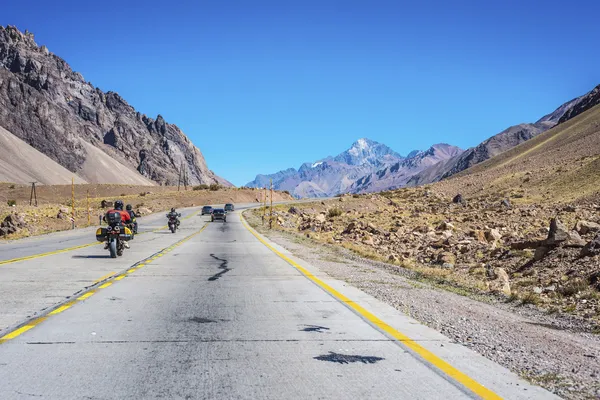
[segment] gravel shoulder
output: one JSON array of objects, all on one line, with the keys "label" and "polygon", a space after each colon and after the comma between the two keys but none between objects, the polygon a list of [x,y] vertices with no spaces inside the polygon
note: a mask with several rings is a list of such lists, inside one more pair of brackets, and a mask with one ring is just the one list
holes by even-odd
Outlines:
[{"label": "gravel shoulder", "polygon": [[363,258],[339,246],[322,244],[294,233],[264,229],[257,218],[249,211],[243,214],[253,227],[273,241],[315,266],[333,278],[344,281],[385,302],[461,344],[506,367],[525,378],[567,399],[585,399],[600,398],[600,336],[589,332],[583,321],[564,315],[544,312],[531,305],[517,305],[505,302],[491,295],[473,295],[457,288],[439,287],[435,283],[419,280],[413,272],[400,267]]}]

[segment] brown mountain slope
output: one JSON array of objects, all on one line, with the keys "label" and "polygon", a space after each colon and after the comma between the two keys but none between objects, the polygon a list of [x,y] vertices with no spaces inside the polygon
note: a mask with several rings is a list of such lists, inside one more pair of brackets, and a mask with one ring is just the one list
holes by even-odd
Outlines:
[{"label": "brown mountain slope", "polygon": [[191,184],[216,182],[231,185],[209,170],[201,153],[177,126],[166,123],[160,115],[154,120],[138,112],[113,91],[105,93],[85,80],[81,74],[73,71],[65,61],[52,53],[44,46],[37,46],[31,33],[23,33],[11,26],[0,28],[0,125],[68,170],[80,174],[86,179],[93,182],[133,183],[131,179],[119,179],[119,174],[102,169],[96,170],[94,160],[90,169],[89,162],[98,156],[88,145],[92,145],[129,170],[137,171],[145,181],[150,180],[160,184],[177,184],[179,169],[182,164]]},{"label": "brown mountain slope", "polygon": [[468,196],[475,196],[496,193],[519,198],[524,197],[530,201],[570,202],[586,197],[599,195],[600,191],[600,106],[596,106],[536,137],[482,163],[476,165],[447,180],[436,183],[432,186],[447,195],[453,195],[459,192]]},{"label": "brown mountain slope", "polygon": [[[0,182],[10,182],[23,183],[36,182],[47,185],[58,184],[69,184],[74,174],[45,155],[1,127],[0,128]],[[75,183],[85,183],[87,182],[76,175]]]}]

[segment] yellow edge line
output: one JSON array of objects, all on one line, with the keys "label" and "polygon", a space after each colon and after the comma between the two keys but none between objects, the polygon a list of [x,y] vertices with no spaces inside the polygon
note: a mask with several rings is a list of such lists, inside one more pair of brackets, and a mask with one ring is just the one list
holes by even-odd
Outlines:
[{"label": "yellow edge line", "polygon": [[90,243],[82,245],[72,247],[58,250],[50,252],[33,255],[8,260],[0,261],[0,265],[3,265],[16,262],[34,259],[48,256],[68,252],[74,250],[88,247],[100,244],[100,242],[93,242],[95,243]]},{"label": "yellow edge line", "polygon": [[[44,316],[33,320],[21,327],[1,337],[0,338],[0,344],[15,338],[28,331],[47,319],[48,317]],[[112,281],[118,281],[122,279],[126,276],[126,273],[131,273],[145,265],[142,263],[135,267],[130,269],[125,273],[120,275],[98,287],[99,288],[88,292],[76,298],[79,302],[87,299],[96,293],[98,289],[101,289],[111,286],[114,282]],[[183,239],[162,253],[162,255],[172,250],[199,234],[209,226],[206,223],[199,231]],[[61,306],[49,313],[48,316],[55,315],[60,313],[72,307],[76,301],[72,301]],[[104,279],[111,276],[114,272],[95,281],[94,283],[98,283]]]},{"label": "yellow edge line", "polygon": [[277,250],[251,229],[240,213],[240,218],[244,226],[262,243],[277,255],[294,267],[310,280],[374,325],[403,344],[431,364],[453,379],[479,396],[484,399],[502,399],[499,395],[488,389],[470,377],[409,338],[409,337],[390,326],[376,316],[330,286],[288,257]]}]

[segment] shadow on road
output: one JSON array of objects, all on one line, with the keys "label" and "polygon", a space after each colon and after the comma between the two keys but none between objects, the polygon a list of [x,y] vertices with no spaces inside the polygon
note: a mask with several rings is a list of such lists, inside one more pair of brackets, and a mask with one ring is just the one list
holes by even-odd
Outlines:
[{"label": "shadow on road", "polygon": [[99,259],[110,258],[110,254],[105,254],[107,255],[74,255],[70,258],[79,259]]}]

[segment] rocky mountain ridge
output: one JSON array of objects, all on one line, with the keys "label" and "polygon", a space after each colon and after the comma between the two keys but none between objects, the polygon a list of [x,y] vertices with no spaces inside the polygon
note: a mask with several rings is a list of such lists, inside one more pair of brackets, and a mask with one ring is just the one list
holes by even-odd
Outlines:
[{"label": "rocky mountain ridge", "polygon": [[[162,185],[177,184],[180,167],[184,170],[190,184],[211,183],[230,184],[209,170],[201,152],[177,126],[168,123],[159,114],[155,120],[138,112],[115,92],[104,92],[85,80],[81,74],[72,70],[65,60],[50,52],[46,46],[38,46],[30,32],[23,33],[13,26],[0,27],[0,126],[88,182],[103,183],[131,183],[114,181],[122,175],[139,178],[139,184],[155,182]],[[112,174],[103,175],[108,169],[113,169]]]},{"label": "rocky mountain ridge", "polygon": [[336,156],[330,156],[311,163],[303,163],[298,170],[291,168],[270,175],[257,175],[256,179],[245,186],[252,187],[264,187],[270,185],[270,179],[273,179],[273,187],[279,190],[286,190],[297,197],[326,197],[350,191],[353,184],[360,178],[388,165],[392,165],[406,159],[385,145],[366,138],[361,138],[352,144],[350,148]]},{"label": "rocky mountain ridge", "polygon": [[512,126],[482,142],[478,145],[467,150],[463,153],[442,164],[435,165],[415,175],[407,182],[407,186],[415,186],[439,181],[450,177],[517,146],[582,113],[600,102],[600,85],[588,93],[563,104],[551,113],[543,117],[534,123],[524,123]]}]

